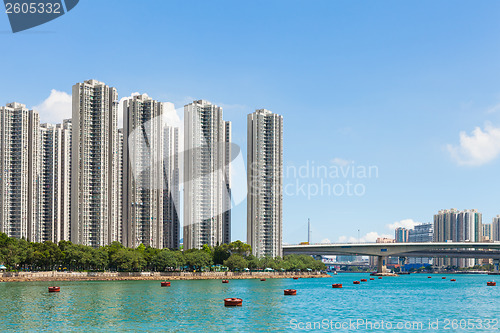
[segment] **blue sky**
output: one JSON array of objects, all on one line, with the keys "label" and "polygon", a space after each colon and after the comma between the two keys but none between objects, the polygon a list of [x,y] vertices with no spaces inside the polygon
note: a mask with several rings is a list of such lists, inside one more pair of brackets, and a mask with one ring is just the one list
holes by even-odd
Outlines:
[{"label": "blue sky", "polygon": [[[433,214],[444,208],[478,208],[487,224],[500,212],[499,194],[500,116],[500,3],[496,1],[240,1],[112,1],[82,0],[71,12],[42,26],[12,35],[5,13],[0,20],[0,37],[3,41],[0,104],[17,101],[40,110],[42,121],[56,121],[68,115],[64,92],[70,93],[73,83],[94,78],[116,87],[121,98],[139,92],[180,107],[194,99],[205,99],[224,107],[225,119],[233,121],[233,141],[246,151],[246,115],[257,108],[266,108],[284,116],[284,168],[311,165],[340,168],[376,166],[378,173],[370,178],[346,177],[324,179],[328,184],[346,187],[347,180],[364,188],[363,195],[290,195],[284,195],[284,242],[295,243],[307,239],[307,218],[312,218],[313,242],[347,240],[360,234],[365,240],[372,240],[376,235],[393,234],[387,225],[396,223],[431,222]],[[233,209],[233,239],[246,239],[246,201]],[[288,189],[296,188],[297,179],[287,176]],[[303,184],[318,184],[322,179],[299,179]]]}]

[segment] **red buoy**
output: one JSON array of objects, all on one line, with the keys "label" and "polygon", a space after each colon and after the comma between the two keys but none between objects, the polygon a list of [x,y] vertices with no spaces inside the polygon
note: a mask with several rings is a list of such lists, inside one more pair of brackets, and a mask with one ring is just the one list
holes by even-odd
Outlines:
[{"label": "red buoy", "polygon": [[456,281],[456,279],[452,279],[449,281],[454,282]]},{"label": "red buoy", "polygon": [[446,279],[446,277],[442,277],[442,279]]},{"label": "red buoy", "polygon": [[285,289],[284,291],[284,295],[296,295],[297,291],[294,289]]},{"label": "red buoy", "polygon": [[299,279],[299,277],[294,276],[293,279],[295,280]]},{"label": "red buoy", "polygon": [[60,292],[60,287],[54,286],[50,287],[48,287],[48,291],[51,292]]},{"label": "red buoy", "polygon": [[224,305],[227,306],[242,306],[242,299],[238,298],[227,298],[225,299],[224,300]]},{"label": "red buoy", "polygon": [[360,284],[360,281],[353,281],[353,284]]},{"label": "red buoy", "polygon": [[428,276],[428,279],[433,278],[430,276]]},{"label": "red buoy", "polygon": [[332,284],[332,288],[342,288],[342,284],[336,283],[338,284]]},{"label": "red buoy", "polygon": [[496,286],[496,282],[492,281],[488,281],[490,282],[487,282],[487,286]]},{"label": "red buoy", "polygon": [[379,276],[378,279],[382,279],[382,276]]},{"label": "red buoy", "polygon": [[222,280],[222,283],[229,283],[229,281],[227,280]]},{"label": "red buoy", "polygon": [[266,281],[266,279],[265,278],[261,278],[260,281]]},{"label": "red buoy", "polygon": [[374,278],[370,278],[370,280],[376,280]]},{"label": "red buoy", "polygon": [[363,282],[367,282],[367,279],[362,279],[359,281]]}]

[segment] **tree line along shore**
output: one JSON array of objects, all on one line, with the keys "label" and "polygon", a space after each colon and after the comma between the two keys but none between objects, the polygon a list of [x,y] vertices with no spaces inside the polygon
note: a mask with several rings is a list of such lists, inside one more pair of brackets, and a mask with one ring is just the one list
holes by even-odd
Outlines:
[{"label": "tree line along shore", "polygon": [[204,245],[202,249],[179,250],[167,249],[158,249],[141,245],[136,248],[127,248],[118,242],[97,248],[76,244],[69,241],[62,241],[55,243],[48,241],[42,243],[30,242],[26,240],[9,237],[5,233],[0,233],[0,261],[8,272],[60,271],[85,272],[177,272],[215,272],[228,271],[232,272],[273,271],[282,273],[289,272],[316,272],[325,270],[326,266],[321,262],[307,255],[289,255],[282,257],[266,257],[258,258],[252,255],[250,245],[237,241],[212,247]]}]

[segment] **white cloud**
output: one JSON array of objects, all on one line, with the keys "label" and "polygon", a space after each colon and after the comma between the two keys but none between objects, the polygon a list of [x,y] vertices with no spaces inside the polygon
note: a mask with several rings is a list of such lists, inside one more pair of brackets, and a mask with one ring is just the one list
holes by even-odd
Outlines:
[{"label": "white cloud", "polygon": [[500,153],[500,128],[496,128],[489,123],[486,123],[483,131],[480,127],[477,127],[473,130],[471,135],[469,135],[463,131],[460,134],[460,142],[459,146],[448,144],[447,149],[453,159],[460,165],[479,166],[487,163],[495,159]]},{"label": "white cloud", "polygon": [[347,236],[340,236],[338,240],[339,243],[355,243],[362,242],[360,243],[367,242],[374,242],[379,238],[393,238],[393,236],[386,234],[380,234],[377,232],[370,232],[362,236],[358,239],[357,237]]},{"label": "white cloud", "polygon": [[412,219],[405,219],[403,220],[397,221],[391,224],[389,224],[388,223],[387,228],[391,230],[395,230],[396,228],[400,227],[408,229],[414,229],[415,226],[421,224],[420,222],[417,222]]},{"label": "white cloud", "polygon": [[327,238],[326,238],[320,241],[322,242],[319,243],[328,244],[332,242]]},{"label": "white cloud", "polygon": [[72,117],[72,99],[71,95],[65,92],[52,89],[49,97],[39,104],[35,106],[33,106],[33,110],[36,110],[40,115],[40,119],[42,123],[61,123],[63,119],[68,119]]},{"label": "white cloud", "polygon": [[348,160],[336,157],[331,160],[331,163],[342,167],[346,166],[353,163],[355,162],[351,160]]},{"label": "white cloud", "polygon": [[489,108],[486,112],[489,113],[495,113],[499,111],[500,111],[500,103],[498,104],[493,106]]}]

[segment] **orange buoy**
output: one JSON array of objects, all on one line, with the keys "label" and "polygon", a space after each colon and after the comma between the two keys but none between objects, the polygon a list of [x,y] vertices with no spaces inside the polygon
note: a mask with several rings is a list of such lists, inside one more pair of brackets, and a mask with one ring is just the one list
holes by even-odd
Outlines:
[{"label": "orange buoy", "polygon": [[374,278],[370,278],[370,280],[376,280]]},{"label": "orange buoy", "polygon": [[260,281],[266,281],[266,279],[265,278],[261,278]]},{"label": "orange buoy", "polygon": [[296,295],[297,291],[294,289],[285,289],[284,291],[284,295]]},{"label": "orange buoy", "polygon": [[367,282],[367,279],[362,279],[359,281],[363,282]]},{"label": "orange buoy", "polygon": [[342,284],[336,283],[338,284],[332,284],[332,288],[342,288]]},{"label": "orange buoy", "polygon": [[161,287],[169,287],[171,286],[171,282],[166,281],[162,281],[164,282],[161,282]]},{"label": "orange buoy", "polygon": [[242,306],[242,299],[238,298],[227,298],[225,299],[224,300],[224,305],[227,306]]},{"label": "orange buoy", "polygon": [[360,284],[360,281],[353,281],[353,284]]},{"label": "orange buoy", "polygon": [[293,279],[295,280],[299,279],[299,277],[294,276]]},{"label": "orange buoy", "polygon": [[60,287],[54,286],[50,287],[48,287],[48,291],[51,292],[60,292]]},{"label": "orange buoy", "polygon": [[447,278],[446,277],[442,277],[443,280]]},{"label": "orange buoy", "polygon": [[382,276],[379,276],[378,279],[382,279]]},{"label": "orange buoy", "polygon": [[222,280],[222,283],[229,283],[229,280]]},{"label": "orange buoy", "polygon": [[454,282],[456,281],[456,279],[452,279],[449,281]]},{"label": "orange buoy", "polygon": [[496,286],[496,282],[492,281],[488,281],[490,282],[487,282],[487,286]]}]

